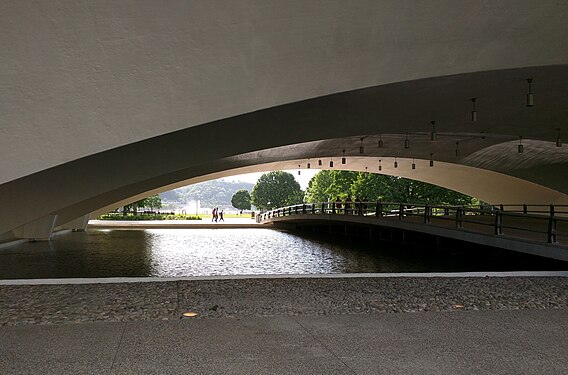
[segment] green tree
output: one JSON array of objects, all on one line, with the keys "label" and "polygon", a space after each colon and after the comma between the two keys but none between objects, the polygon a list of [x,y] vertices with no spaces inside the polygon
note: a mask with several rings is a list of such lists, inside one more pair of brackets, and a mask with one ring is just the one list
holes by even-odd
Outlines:
[{"label": "green tree", "polygon": [[329,199],[334,200],[338,197],[344,199],[347,195],[351,195],[351,187],[359,172],[331,170],[333,171],[326,170],[318,172],[310,181],[306,193],[306,202],[314,203],[319,202],[325,202]]},{"label": "green tree", "polygon": [[154,195],[132,203],[124,206],[123,208],[124,212],[132,212],[136,215],[139,208],[145,208],[158,209],[162,207],[162,203],[160,195]]},{"label": "green tree", "polygon": [[239,210],[250,210],[251,208],[251,197],[248,191],[249,190],[242,189],[240,190],[239,190],[232,196],[231,203],[233,207]]},{"label": "green tree", "polygon": [[251,194],[252,204],[261,209],[268,209],[280,207],[302,203],[304,194],[299,185],[292,174],[281,171],[274,171],[262,175],[254,186]]},{"label": "green tree", "polygon": [[315,175],[310,182],[306,193],[307,201],[314,203],[320,201],[327,201],[327,197],[334,199],[338,196],[343,199],[348,194],[354,197],[371,201],[380,200],[380,201],[422,204],[469,205],[478,202],[474,198],[445,188],[422,182],[399,177],[378,174],[346,171],[322,171]]}]

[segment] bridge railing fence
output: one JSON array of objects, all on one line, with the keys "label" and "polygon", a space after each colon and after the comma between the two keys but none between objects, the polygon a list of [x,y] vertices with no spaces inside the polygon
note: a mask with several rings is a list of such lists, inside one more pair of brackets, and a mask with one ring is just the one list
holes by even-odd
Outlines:
[{"label": "bridge railing fence", "polygon": [[394,202],[355,202],[337,202],[307,203],[283,207],[260,213],[257,217],[258,222],[276,218],[302,214],[307,215],[351,215],[394,220],[420,222],[438,226],[469,230],[486,234],[503,235],[503,234],[543,241],[550,243],[568,242],[568,205],[549,205],[507,204],[475,207],[436,205],[424,205]]}]

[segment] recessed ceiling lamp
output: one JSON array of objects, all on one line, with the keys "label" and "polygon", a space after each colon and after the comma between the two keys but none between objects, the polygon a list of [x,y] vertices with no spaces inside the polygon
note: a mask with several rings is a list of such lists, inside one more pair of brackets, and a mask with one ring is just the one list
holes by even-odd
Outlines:
[{"label": "recessed ceiling lamp", "polygon": [[323,163],[321,159],[318,160],[318,165],[321,166],[323,165]]},{"label": "recessed ceiling lamp", "polygon": [[524,137],[520,136],[519,136],[518,153],[523,153],[524,151],[524,147],[522,143],[522,138]]},{"label": "recessed ceiling lamp", "polygon": [[346,164],[345,151],[344,149],[343,151],[343,156],[341,160],[342,165],[343,164]]},{"label": "recessed ceiling lamp", "polygon": [[416,166],[414,158],[413,157],[412,168],[414,171],[416,168]]},{"label": "recessed ceiling lamp", "polygon": [[528,92],[526,95],[526,105],[527,107],[531,107],[534,106],[534,99],[532,89],[532,83],[533,79],[532,78],[528,78],[527,80],[528,86]]},{"label": "recessed ceiling lamp", "polygon": [[301,170],[300,172],[301,165],[298,165],[298,169],[299,167],[298,171],[298,175],[301,175]]},{"label": "recessed ceiling lamp", "polygon": [[395,168],[399,167],[398,166],[397,159],[395,156],[394,167]]},{"label": "recessed ceiling lamp", "polygon": [[332,168],[333,168],[334,163],[333,162],[332,158],[330,158],[330,160],[329,167]]},{"label": "recessed ceiling lamp", "polygon": [[433,121],[435,120],[431,121],[432,128],[431,135],[431,141],[436,141],[437,139],[437,134],[435,130],[435,121]]},{"label": "recessed ceiling lamp", "polygon": [[364,152],[363,139],[365,138],[361,138],[361,142],[359,150],[360,154],[363,154]]},{"label": "recessed ceiling lamp", "polygon": [[434,166],[433,153],[430,153],[430,157],[429,166],[432,167]]},{"label": "recessed ceiling lamp", "polygon": [[308,157],[307,168],[308,169],[312,168],[311,167],[310,160]]},{"label": "recessed ceiling lamp", "polygon": [[556,128],[555,130],[557,131],[556,146],[557,147],[562,147],[562,141],[560,135],[561,128]]},{"label": "recessed ceiling lamp", "polygon": [[476,102],[476,98],[472,98],[470,99],[472,103],[471,120],[472,122],[476,122],[477,120]]},{"label": "recessed ceiling lamp", "polygon": [[368,167],[365,167],[365,176],[368,176],[369,172],[368,174]]},{"label": "recessed ceiling lamp", "polygon": [[382,171],[381,159],[379,159],[379,163],[378,170],[381,171]]}]

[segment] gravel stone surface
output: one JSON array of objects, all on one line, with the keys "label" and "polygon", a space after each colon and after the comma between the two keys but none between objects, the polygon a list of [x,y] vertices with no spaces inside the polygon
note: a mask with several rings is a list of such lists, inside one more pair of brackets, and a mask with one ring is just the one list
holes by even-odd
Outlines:
[{"label": "gravel stone surface", "polygon": [[568,277],[525,277],[437,278],[404,277],[398,278],[365,277],[361,278],[297,278],[214,280],[194,280],[105,284],[31,285],[0,286],[0,325],[53,324],[105,321],[166,320],[181,319],[184,312],[196,312],[200,318],[345,314],[395,313],[427,311],[499,310],[568,308]]}]

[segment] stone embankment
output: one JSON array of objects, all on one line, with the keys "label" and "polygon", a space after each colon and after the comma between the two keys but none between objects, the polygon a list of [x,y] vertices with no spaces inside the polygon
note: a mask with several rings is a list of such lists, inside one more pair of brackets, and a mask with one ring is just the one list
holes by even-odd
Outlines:
[{"label": "stone embankment", "polygon": [[167,320],[181,319],[184,312],[196,312],[200,318],[313,315],[391,313],[430,311],[502,310],[568,308],[568,277],[425,277],[297,278],[254,278],[162,281],[150,282],[64,284],[36,285],[0,285],[0,325],[53,324],[104,321]]}]

